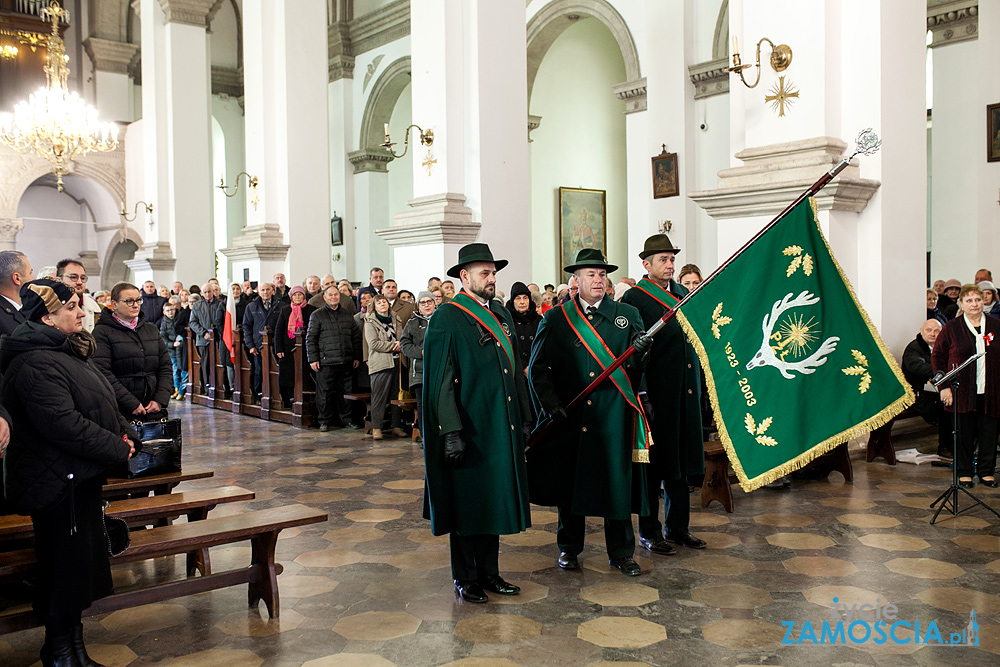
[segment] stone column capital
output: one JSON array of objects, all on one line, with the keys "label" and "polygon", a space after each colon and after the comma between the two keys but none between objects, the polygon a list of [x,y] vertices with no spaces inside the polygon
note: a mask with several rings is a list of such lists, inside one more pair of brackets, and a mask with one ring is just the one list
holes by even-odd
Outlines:
[{"label": "stone column capital", "polygon": [[979,0],[927,0],[927,29],[932,32],[931,48],[978,38],[978,10]]},{"label": "stone column capital", "polygon": [[165,16],[165,23],[175,23],[195,26],[207,29],[208,25],[222,6],[222,0],[158,0]]},{"label": "stone column capital", "polygon": [[531,132],[538,128],[541,123],[542,117],[537,115],[533,115],[529,114],[528,117],[527,127],[528,131],[529,143],[534,141],[531,138]]},{"label": "stone column capital", "polygon": [[625,114],[645,111],[647,108],[647,79],[644,77],[636,80],[613,85],[613,91],[617,98],[626,103]]},{"label": "stone column capital", "polygon": [[173,271],[176,262],[169,242],[155,242],[144,243],[135,254],[134,258],[124,263],[135,272],[162,271]]},{"label": "stone column capital", "polygon": [[22,230],[24,226],[22,218],[0,218],[0,250],[13,250],[17,234]]},{"label": "stone column capital", "polygon": [[348,153],[348,159],[354,167],[354,173],[373,172],[387,173],[387,166],[394,158],[391,153],[385,150],[362,149]]},{"label": "stone column capital", "polygon": [[728,63],[726,57],[688,66],[689,77],[695,89],[694,99],[701,99],[729,92],[729,74],[726,70]]},{"label": "stone column capital", "polygon": [[285,261],[290,246],[283,243],[283,235],[279,225],[270,223],[256,225],[249,225],[243,228],[239,234],[233,238],[233,246],[219,250],[231,261],[238,260],[256,260]]},{"label": "stone column capital", "polygon": [[106,72],[122,74],[128,74],[130,66],[139,51],[138,45],[103,39],[92,36],[83,41],[84,49],[92,61],[96,70]]},{"label": "stone column capital", "polygon": [[482,224],[473,221],[473,211],[465,205],[466,198],[463,194],[449,193],[441,193],[428,196],[414,198],[408,202],[409,210],[396,214],[394,225],[388,228],[376,229],[375,233],[392,248],[432,244],[465,244],[474,242],[478,239]]}]

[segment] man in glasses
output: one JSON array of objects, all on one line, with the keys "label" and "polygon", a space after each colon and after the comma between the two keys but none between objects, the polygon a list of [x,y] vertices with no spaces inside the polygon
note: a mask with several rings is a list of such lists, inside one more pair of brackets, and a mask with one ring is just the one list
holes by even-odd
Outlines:
[{"label": "man in glasses", "polygon": [[92,333],[98,316],[100,315],[101,307],[86,291],[88,278],[84,266],[76,260],[68,258],[60,261],[56,266],[56,275],[58,279],[76,292],[80,299],[80,306],[86,314],[83,320],[83,325],[85,330]]}]

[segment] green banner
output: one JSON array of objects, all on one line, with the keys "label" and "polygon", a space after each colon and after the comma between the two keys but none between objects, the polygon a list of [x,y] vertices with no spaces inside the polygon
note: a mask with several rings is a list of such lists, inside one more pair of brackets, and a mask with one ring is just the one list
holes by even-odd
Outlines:
[{"label": "green banner", "polygon": [[749,492],[798,469],[838,445],[886,423],[914,401],[913,393],[878,333],[863,310],[820,230],[812,198],[804,201],[742,253],[725,270],[700,288],[681,309],[677,316],[702,362],[720,437],[742,488]]}]

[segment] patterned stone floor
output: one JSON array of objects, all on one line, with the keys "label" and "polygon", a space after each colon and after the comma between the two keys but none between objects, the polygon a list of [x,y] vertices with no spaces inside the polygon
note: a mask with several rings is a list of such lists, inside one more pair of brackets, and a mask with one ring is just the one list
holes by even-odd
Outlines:
[{"label": "patterned stone floor", "polygon": [[[243,586],[86,619],[86,633],[95,658],[112,667],[203,667],[207,666],[326,667],[337,665],[592,665],[605,663],[663,665],[997,665],[1000,652],[1000,543],[996,518],[981,509],[931,525],[928,504],[948,482],[950,471],[930,466],[867,464],[855,454],[855,483],[846,485],[839,473],[822,482],[795,482],[790,490],[737,491],[736,511],[729,515],[716,503],[702,511],[695,496],[692,530],[710,545],[666,558],[636,552],[644,575],[630,579],[608,569],[600,524],[591,523],[581,572],[564,572],[555,567],[555,513],[535,507],[530,531],[502,538],[501,572],[522,587],[522,595],[477,606],[456,601],[449,576],[446,538],[434,538],[422,517],[422,452],[407,440],[372,441],[356,432],[317,433],[187,405],[177,411],[185,419],[185,461],[214,468],[216,477],[189,486],[241,485],[257,492],[255,501],[216,508],[222,514],[299,502],[325,509],[330,522],[283,532],[276,554],[286,568],[280,578],[281,620],[268,621],[264,609],[247,611]],[[967,626],[971,608],[976,610],[981,642],[980,648],[902,645],[783,645],[784,622],[820,624],[830,618],[832,599],[851,605],[894,603],[901,621],[937,624],[945,638]],[[43,631],[37,629],[0,637],[0,664],[11,667],[35,665]],[[123,586],[182,574],[184,562],[178,556],[116,569],[116,584]],[[213,550],[216,569],[248,563],[248,545]],[[979,487],[975,490],[1000,508],[1000,493]]]}]

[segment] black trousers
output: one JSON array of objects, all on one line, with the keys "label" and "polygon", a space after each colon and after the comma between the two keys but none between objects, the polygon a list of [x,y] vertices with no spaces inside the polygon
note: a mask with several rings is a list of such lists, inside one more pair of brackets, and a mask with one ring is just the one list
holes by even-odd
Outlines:
[{"label": "black trousers", "polygon": [[257,354],[251,355],[251,378],[252,400],[255,401],[262,395],[262,362],[260,354],[260,349]]},{"label": "black trousers", "polygon": [[[558,507],[558,520],[557,541],[560,551],[575,555],[579,555],[583,550],[586,531],[586,516],[574,514],[568,508]],[[617,560],[633,556],[635,547],[635,538],[631,519],[611,519],[605,518],[605,536],[607,552],[610,559]]]},{"label": "black trousers", "polygon": [[[954,454],[959,476],[970,478],[973,474],[973,460],[976,459],[976,473],[980,478],[993,476],[996,464],[997,454],[998,419],[985,415],[985,394],[977,395],[976,411],[971,413],[958,413],[958,450]],[[975,456],[978,443],[978,457]]]},{"label": "black trousers", "polygon": [[388,409],[390,416],[390,428],[397,428],[402,426],[401,413],[399,407],[394,405],[390,405],[389,401],[397,395],[399,364],[398,359],[394,368],[375,372],[370,374],[371,388],[371,418],[373,428],[379,429],[383,428],[385,413]]},{"label": "black trousers", "polygon": [[321,425],[333,423],[335,411],[343,427],[350,421],[350,409],[344,397],[345,393],[350,393],[351,374],[353,370],[350,364],[332,364],[330,365],[321,365],[316,375],[316,399],[318,415],[318,420]]},{"label": "black trousers", "polygon": [[208,358],[211,355],[208,355],[209,348],[208,344],[203,346],[197,346],[197,350],[200,358],[200,377],[202,385],[202,393],[207,395],[210,385],[210,371],[212,360]]},{"label": "black trousers", "polygon": [[463,536],[453,532],[450,535],[450,549],[453,579],[462,582],[473,581],[487,575],[498,575],[499,535],[477,535]]},{"label": "black trousers", "polygon": [[659,519],[659,501],[665,494],[666,498],[664,505],[664,522],[666,526],[667,533],[689,533],[690,503],[689,487],[686,479],[674,480],[659,480],[649,476],[647,488],[650,516],[639,516],[639,529],[641,537],[650,540],[662,538],[663,525]]}]

